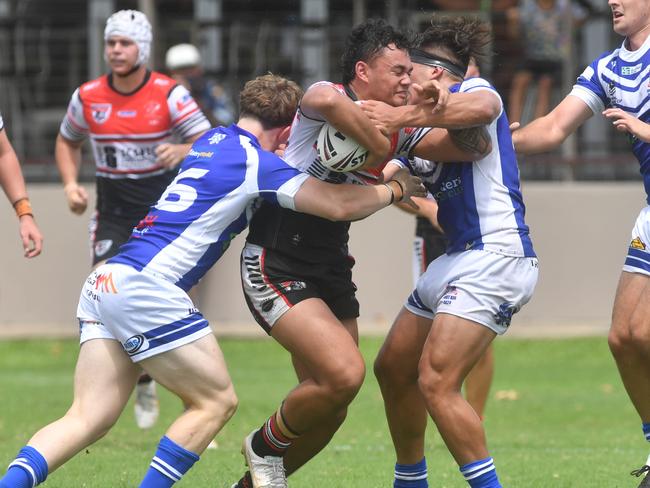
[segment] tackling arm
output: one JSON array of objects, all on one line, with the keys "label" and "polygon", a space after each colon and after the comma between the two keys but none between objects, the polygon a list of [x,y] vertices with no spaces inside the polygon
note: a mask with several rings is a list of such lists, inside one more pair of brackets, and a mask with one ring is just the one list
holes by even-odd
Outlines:
[{"label": "tackling arm", "polygon": [[524,127],[516,130],[512,133],[512,139],[516,152],[524,154],[533,154],[552,150],[558,146],[583,123],[593,115],[591,109],[578,97],[569,95],[548,114],[533,121]]},{"label": "tackling arm", "polygon": [[411,175],[405,168],[395,174],[394,178],[385,184],[375,185],[334,184],[324,182],[313,177],[307,178],[296,194],[294,202],[297,211],[314,215],[335,221],[350,221],[362,219],[383,208],[395,202],[413,202],[409,199],[413,196],[426,196],[426,190],[421,184],[420,178]]},{"label": "tackling arm", "polygon": [[342,95],[331,86],[323,85],[315,85],[308,89],[300,102],[300,110],[309,117],[318,117],[325,118],[330,124],[343,133],[357,141],[361,145],[370,151],[365,166],[366,168],[375,166],[384,161],[390,149],[390,142],[375,126],[372,122],[354,102],[346,96]]}]

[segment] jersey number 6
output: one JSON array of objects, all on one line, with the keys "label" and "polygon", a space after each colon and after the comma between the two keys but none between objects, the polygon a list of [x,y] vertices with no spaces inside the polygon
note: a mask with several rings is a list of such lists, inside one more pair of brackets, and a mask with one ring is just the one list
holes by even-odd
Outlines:
[{"label": "jersey number 6", "polygon": [[161,211],[176,212],[180,212],[189,208],[196,199],[198,195],[196,189],[187,184],[179,183],[179,181],[186,179],[199,179],[210,171],[206,169],[194,168],[190,168],[178,174],[174,180],[167,188],[160,198],[155,207]]}]

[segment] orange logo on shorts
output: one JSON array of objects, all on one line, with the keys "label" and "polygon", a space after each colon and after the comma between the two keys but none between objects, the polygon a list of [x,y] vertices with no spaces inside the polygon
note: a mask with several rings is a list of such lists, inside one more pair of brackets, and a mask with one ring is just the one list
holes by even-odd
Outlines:
[{"label": "orange logo on shorts", "polygon": [[113,281],[112,272],[107,274],[98,274],[96,278],[95,289],[105,293],[114,293],[114,294],[118,293]]},{"label": "orange logo on shorts", "polygon": [[631,241],[630,246],[630,247],[634,249],[645,250],[646,246],[644,242],[638,237],[636,237]]}]

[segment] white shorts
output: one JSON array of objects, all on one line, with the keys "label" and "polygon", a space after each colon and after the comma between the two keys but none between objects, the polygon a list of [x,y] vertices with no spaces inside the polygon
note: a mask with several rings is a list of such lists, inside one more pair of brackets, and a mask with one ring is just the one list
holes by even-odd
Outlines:
[{"label": "white shorts", "polygon": [[92,339],[113,339],[119,341],[128,355],[136,362],[179,347],[199,339],[211,333],[208,322],[194,306],[186,292],[167,280],[146,272],[140,272],[129,266],[121,264],[104,264],[91,273],[83,286],[76,315],[80,324],[80,344]]},{"label": "white shorts", "polygon": [[433,261],[418,281],[415,291],[409,296],[405,307],[414,314],[432,319],[436,313],[445,313],[461,317],[486,326],[498,334],[503,334],[510,325],[512,315],[518,311],[530,300],[538,278],[538,259],[529,257],[513,257],[482,250],[471,250],[450,255],[444,254]]},{"label": "white shorts", "polygon": [[633,228],[627,256],[623,267],[623,271],[634,273],[638,273],[646,275],[650,275],[650,249],[647,248],[650,244],[650,206],[647,206],[641,210]]}]

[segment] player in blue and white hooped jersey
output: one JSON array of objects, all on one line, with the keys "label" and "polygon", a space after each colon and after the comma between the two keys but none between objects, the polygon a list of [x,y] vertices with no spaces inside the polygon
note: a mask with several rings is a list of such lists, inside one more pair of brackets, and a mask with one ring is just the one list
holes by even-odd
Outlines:
[{"label": "player in blue and white hooped jersey", "polygon": [[[524,219],[524,206],[519,185],[519,173],[501,97],[485,79],[477,78],[463,79],[471,55],[479,59],[489,31],[486,25],[469,17],[433,18],[432,26],[419,37],[417,48],[410,52],[414,65],[413,80],[424,88],[435,87],[436,92],[452,91],[446,102],[435,108],[431,103],[409,106],[393,112],[402,115],[402,122],[419,126],[453,127],[457,124],[484,125],[492,144],[490,153],[473,161],[438,163],[415,158],[392,161],[406,166],[422,177],[425,185],[438,204],[437,219],[449,241],[446,252],[430,264],[395,320],[375,362],[375,372],[380,385],[397,457],[394,488],[427,488],[424,442],[428,411],[467,482],[474,488],[500,487],[494,463],[488,452],[481,419],[461,394],[463,381],[497,335],[506,333],[513,316],[531,297],[538,278],[538,264]],[[382,118],[391,119],[386,107],[374,106],[367,109],[380,124]]]},{"label": "player in blue and white hooped jersey", "polygon": [[[548,114],[513,132],[513,142],[518,153],[536,153],[551,150],[559,145],[583,123],[593,115],[601,113],[612,122],[615,129],[628,133],[634,154],[639,161],[645,189],[650,204],[650,113],[648,103],[650,72],[650,0],[610,0],[614,32],[626,37],[621,46],[598,57],[583,71],[570,93]],[[650,441],[650,355],[647,338],[650,333],[650,235],[650,206],[642,209],[633,228],[629,246],[616,293],[608,342],[627,392],[642,421],[642,429],[646,440]],[[632,473],[637,476],[646,475],[640,486],[650,487],[650,457],[644,466]]]},{"label": "player in blue and white hooped jersey", "polygon": [[237,125],[211,130],[194,144],[179,173],[146,217],[134,229],[131,237],[118,254],[90,274],[81,292],[78,308],[81,346],[76,370],[73,404],[65,416],[37,432],[19,453],[0,482],[0,488],[22,488],[35,486],[77,453],[103,436],[118,419],[142,369],[181,398],[187,408],[164,435],[140,487],[171,487],[196,462],[204,449],[234,412],[237,401],[222,354],[208,324],[186,293],[222,255],[233,237],[245,228],[259,198],[300,211],[309,212],[334,220],[362,218],[400,199],[426,194],[419,181],[405,172],[386,184],[367,188],[355,185],[332,185],[307,175],[290,166],[272,152],[285,142],[302,91],[294,82],[268,74],[246,84],[240,98],[241,117]]}]

